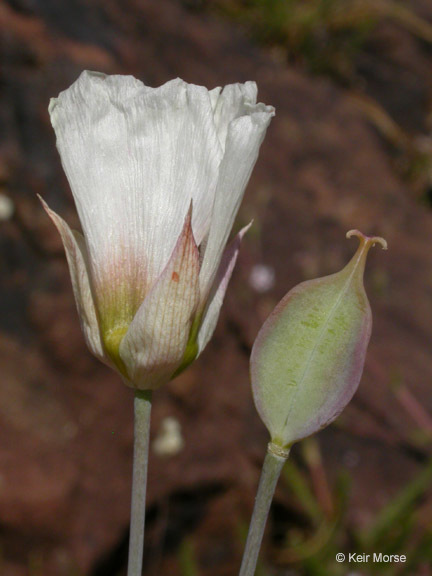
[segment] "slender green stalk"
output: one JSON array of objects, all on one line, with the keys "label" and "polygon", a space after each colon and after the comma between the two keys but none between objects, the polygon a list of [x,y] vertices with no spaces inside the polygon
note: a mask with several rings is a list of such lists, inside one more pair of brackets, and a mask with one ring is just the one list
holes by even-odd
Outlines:
[{"label": "slender green stalk", "polygon": [[282,468],[288,457],[289,450],[285,450],[269,442],[266,456],[264,461],[259,485],[245,549],[239,576],[254,576],[265,527],[269,511],[275,490]]},{"label": "slender green stalk", "polygon": [[128,569],[127,576],[142,576],[142,571],[144,536],[146,493],[150,428],[151,402],[152,395],[151,391],[141,391],[137,390],[135,393],[134,404],[134,444],[131,512]]}]

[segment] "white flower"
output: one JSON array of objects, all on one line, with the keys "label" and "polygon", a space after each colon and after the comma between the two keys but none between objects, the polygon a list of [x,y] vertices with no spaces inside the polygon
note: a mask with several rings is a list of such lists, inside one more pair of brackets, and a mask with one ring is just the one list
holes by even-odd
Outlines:
[{"label": "white flower", "polygon": [[49,109],[63,166],[72,190],[83,232],[72,231],[62,219],[45,205],[47,211],[60,232],[66,252],[81,324],[90,350],[99,358],[120,372],[127,384],[140,389],[153,389],[165,382],[194,359],[203,349],[212,335],[245,229],[224,249],[274,108],[256,103],[256,85],[252,81],[209,90],[175,79],[158,88],[151,88],[130,76],[110,76],[84,71],[75,83],[50,103]]}]

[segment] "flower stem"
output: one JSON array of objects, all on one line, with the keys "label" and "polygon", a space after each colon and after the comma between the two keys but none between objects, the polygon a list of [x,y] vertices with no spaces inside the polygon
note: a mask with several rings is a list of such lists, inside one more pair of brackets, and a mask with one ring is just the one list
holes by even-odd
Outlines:
[{"label": "flower stem", "polygon": [[133,466],[132,493],[129,550],[128,569],[127,576],[142,576],[145,515],[146,491],[149,445],[151,405],[152,392],[136,390],[134,400],[134,443]]},{"label": "flower stem", "polygon": [[265,527],[269,511],[275,490],[282,468],[288,457],[289,451],[281,448],[271,442],[268,446],[267,453],[264,461],[257,494],[245,549],[239,576],[254,576]]}]

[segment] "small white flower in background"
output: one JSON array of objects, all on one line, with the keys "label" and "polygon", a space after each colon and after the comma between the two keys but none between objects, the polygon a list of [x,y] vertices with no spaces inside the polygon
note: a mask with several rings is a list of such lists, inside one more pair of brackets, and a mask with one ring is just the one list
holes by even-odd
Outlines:
[{"label": "small white flower in background", "polygon": [[258,264],[253,266],[249,278],[249,282],[251,286],[256,292],[260,293],[264,293],[270,290],[274,287],[275,281],[275,273],[274,268],[264,264]]},{"label": "small white flower in background", "polygon": [[51,102],[49,109],[63,166],[72,190],[83,232],[72,231],[64,221],[44,204],[61,235],[66,252],[79,314],[86,341],[93,354],[119,372],[128,385],[144,390],[157,388],[190,363],[205,347],[214,330],[227,286],[235,264],[241,239],[247,227],[225,248],[236,215],[274,109],[256,102],[256,83],[236,84],[210,90],[175,79],[158,88],[151,88],[130,76],[110,76],[85,71],[75,83]]}]

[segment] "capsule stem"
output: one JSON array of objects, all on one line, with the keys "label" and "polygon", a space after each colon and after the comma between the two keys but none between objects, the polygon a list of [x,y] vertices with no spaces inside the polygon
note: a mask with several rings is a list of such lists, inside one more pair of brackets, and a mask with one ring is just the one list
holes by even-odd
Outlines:
[{"label": "capsule stem", "polygon": [[278,449],[276,445],[269,443],[267,453],[264,461],[254,508],[245,549],[241,566],[239,576],[254,576],[268,515],[275,490],[280,474],[289,454],[289,450]]}]

